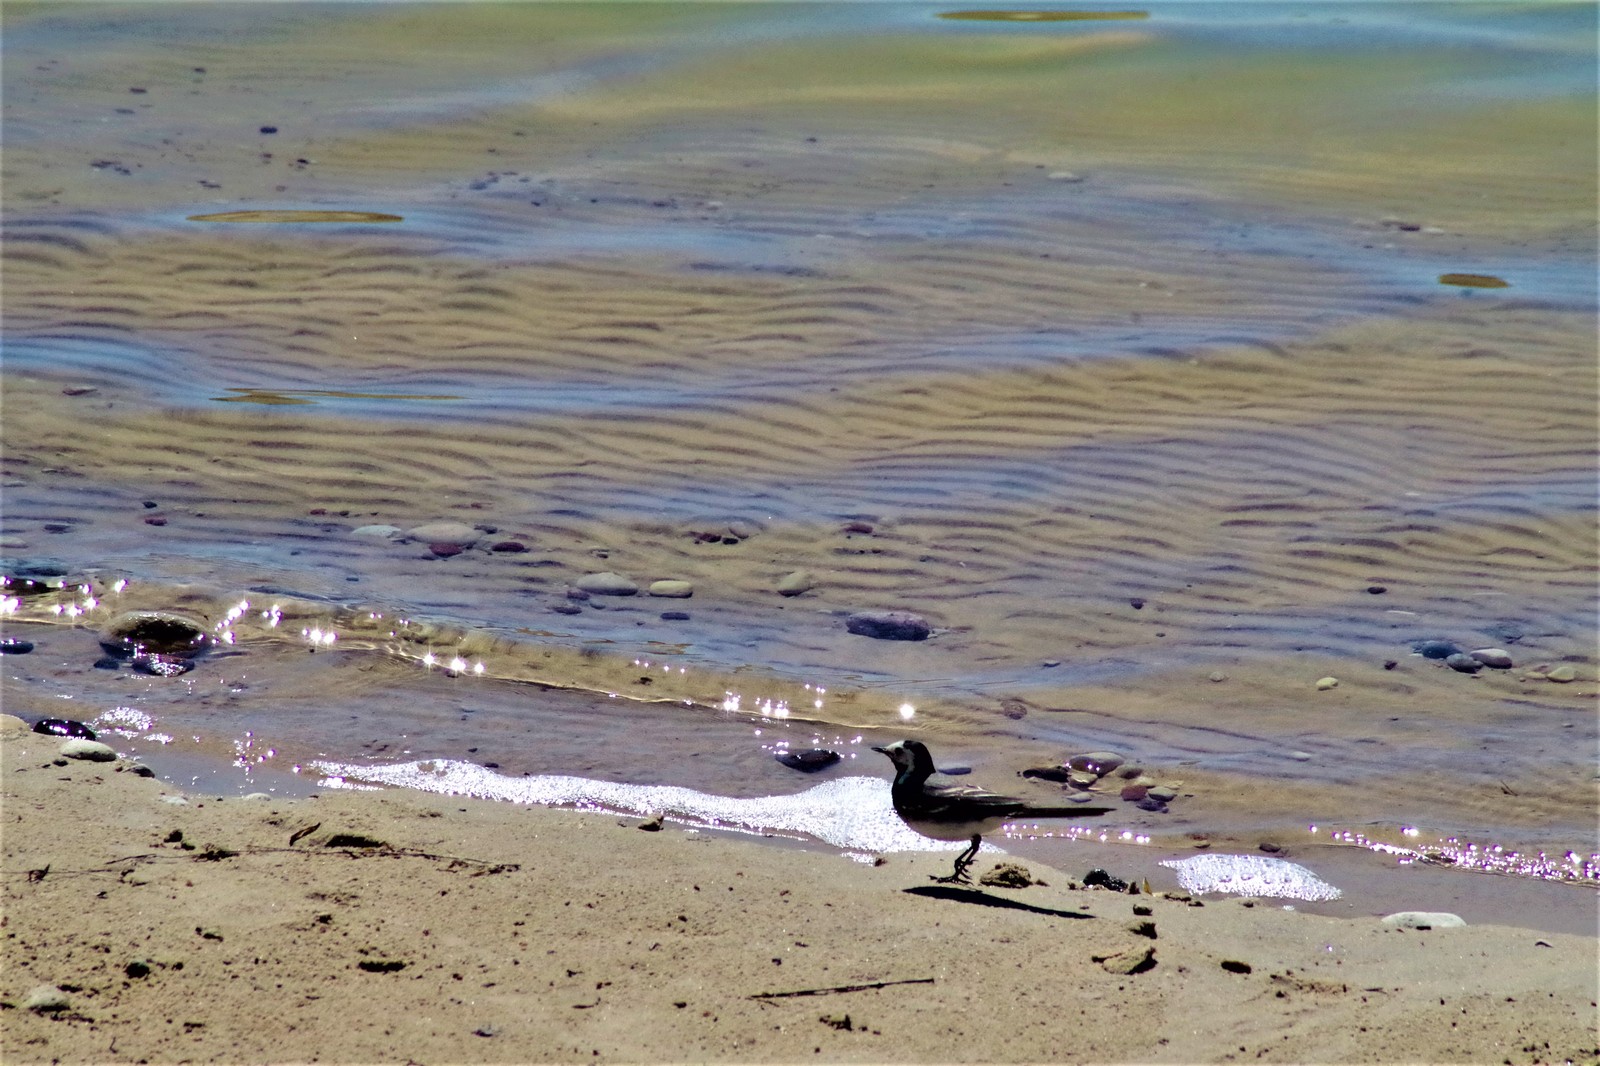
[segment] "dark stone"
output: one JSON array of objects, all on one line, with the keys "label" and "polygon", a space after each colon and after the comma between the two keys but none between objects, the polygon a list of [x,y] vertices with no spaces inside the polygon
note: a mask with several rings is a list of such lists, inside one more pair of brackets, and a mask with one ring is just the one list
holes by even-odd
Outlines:
[{"label": "dark stone", "polygon": [[1026,768],[1019,773],[1024,778],[1041,780],[1059,783],[1067,783],[1070,779],[1070,772],[1066,767],[1056,766]]},{"label": "dark stone", "polygon": [[799,752],[783,752],[775,755],[775,759],[787,767],[806,773],[815,773],[825,769],[839,762],[841,757],[838,753],[825,749],[812,749]]},{"label": "dark stone", "polygon": [[919,616],[906,611],[855,612],[846,618],[846,628],[851,633],[886,640],[919,641],[929,638],[932,629],[927,621]]},{"label": "dark stone", "polygon": [[1472,674],[1482,669],[1484,664],[1467,654],[1457,652],[1447,657],[1444,661],[1446,665],[1457,671]]},{"label": "dark stone", "polygon": [[94,669],[107,670],[119,670],[123,661],[113,656],[106,656],[96,660],[92,665]]},{"label": "dark stone", "polygon": [[78,721],[58,718],[44,718],[33,725],[33,732],[56,736],[97,740],[97,733],[84,723]]},{"label": "dark stone", "polygon": [[491,546],[491,551],[502,553],[522,553],[528,550],[525,544],[515,540],[501,541]]},{"label": "dark stone", "polygon": [[428,545],[429,550],[435,557],[446,558],[461,554],[465,549],[465,545],[452,542],[435,542]]},{"label": "dark stone", "polygon": [[149,964],[143,960],[136,960],[128,962],[124,969],[125,974],[130,978],[143,978],[149,975],[151,971]]},{"label": "dark stone", "polygon": [[565,593],[566,597],[570,600],[579,601],[586,601],[590,599],[591,595],[588,591],[577,588],[568,588]]},{"label": "dark stone", "polygon": [[681,611],[665,611],[660,614],[661,619],[667,621],[686,621],[691,619],[689,612]]},{"label": "dark stone", "polygon": [[1138,803],[1146,799],[1149,786],[1130,784],[1123,787],[1120,792],[1120,798],[1126,801]]},{"label": "dark stone", "polygon": [[1167,805],[1162,801],[1147,795],[1146,797],[1138,801],[1136,805],[1139,809],[1155,813],[1167,813],[1168,809]]},{"label": "dark stone", "polygon": [[361,960],[357,965],[362,971],[374,973],[390,973],[397,972],[405,968],[409,964],[399,960]]},{"label": "dark stone", "polygon": [[1386,593],[1388,591],[1386,586],[1380,585],[1372,585],[1367,588],[1368,594],[1378,595]]},{"label": "dark stone", "polygon": [[1135,597],[1129,600],[1130,604],[1136,611],[1144,608],[1146,601],[1142,598]]},{"label": "dark stone", "polygon": [[554,612],[565,615],[576,615],[582,613],[582,608],[578,603],[563,601],[552,605],[550,609]]},{"label": "dark stone", "polygon": [[1116,892],[1126,892],[1129,882],[1111,875],[1103,868],[1093,868],[1082,879],[1082,883],[1087,887],[1104,887]]},{"label": "dark stone", "polygon": [[16,638],[0,638],[0,655],[10,654],[14,655],[27,654],[33,651],[35,646],[33,642]]},{"label": "dark stone", "polygon": [[259,133],[268,135],[277,133],[278,129],[276,126],[264,125],[259,128]]},{"label": "dark stone", "polygon": [[874,532],[874,526],[869,523],[858,521],[852,521],[844,524],[841,528],[841,532],[848,534],[858,534],[869,535]]},{"label": "dark stone", "polygon": [[168,520],[162,516],[148,516],[143,519],[144,523],[153,526],[165,526]]},{"label": "dark stone", "polygon": [[1423,640],[1413,644],[1413,651],[1428,659],[1447,659],[1449,656],[1462,653],[1462,649],[1449,641],[1437,640]]},{"label": "dark stone", "polygon": [[1221,968],[1228,972],[1238,974],[1246,975],[1252,973],[1252,967],[1247,963],[1235,960],[1222,960],[1220,963]]}]

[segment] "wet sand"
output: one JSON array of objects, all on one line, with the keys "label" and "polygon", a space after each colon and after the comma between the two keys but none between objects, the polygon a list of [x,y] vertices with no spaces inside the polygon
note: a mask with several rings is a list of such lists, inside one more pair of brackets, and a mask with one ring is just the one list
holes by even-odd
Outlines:
[{"label": "wet sand", "polygon": [[[1266,1061],[1591,1061],[1597,1054],[1593,939],[1487,926],[1419,931],[1295,912],[1271,901],[1136,895],[1078,888],[1065,872],[1031,864],[1043,886],[971,889],[931,885],[947,856],[894,857],[879,867],[685,830],[638,831],[639,820],[395,792],[249,800],[186,796],[119,763],[55,765],[58,741],[4,720],[6,950],[4,1051],[7,1061],[799,1061],[1219,1061],[1241,1053]],[[38,984],[66,990],[66,1004],[46,1013],[22,1006]]]}]

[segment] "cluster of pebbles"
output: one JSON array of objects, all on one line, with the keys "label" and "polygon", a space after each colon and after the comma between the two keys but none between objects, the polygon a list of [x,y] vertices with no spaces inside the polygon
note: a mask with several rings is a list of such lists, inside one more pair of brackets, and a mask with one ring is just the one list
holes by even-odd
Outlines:
[{"label": "cluster of pebbles", "polygon": [[[1442,661],[1443,665],[1462,673],[1475,674],[1484,669],[1509,670],[1516,665],[1510,653],[1500,648],[1483,648],[1467,651],[1451,641],[1440,639],[1429,639],[1415,642],[1412,646],[1413,653],[1426,659]],[[1540,663],[1524,667],[1522,680],[1542,680],[1558,683],[1568,683],[1577,680],[1577,669],[1569,664]]]},{"label": "cluster of pebbles", "polygon": [[1060,765],[1025,769],[1019,775],[1025,778],[1058,782],[1077,799],[1086,800],[1093,795],[1103,795],[1114,787],[1121,799],[1143,810],[1158,813],[1167,813],[1169,803],[1179,798],[1177,784],[1159,782],[1138,765],[1128,764],[1123,757],[1111,752],[1097,751],[1073,756]]}]

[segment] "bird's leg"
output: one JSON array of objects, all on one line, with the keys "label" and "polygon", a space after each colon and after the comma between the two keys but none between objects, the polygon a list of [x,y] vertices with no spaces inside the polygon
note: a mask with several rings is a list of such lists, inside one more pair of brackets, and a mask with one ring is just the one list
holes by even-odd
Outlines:
[{"label": "bird's leg", "polygon": [[939,883],[950,883],[971,884],[970,880],[967,875],[967,871],[974,861],[980,845],[981,834],[973,834],[969,847],[956,858],[952,875],[945,877],[936,877],[931,879]]}]

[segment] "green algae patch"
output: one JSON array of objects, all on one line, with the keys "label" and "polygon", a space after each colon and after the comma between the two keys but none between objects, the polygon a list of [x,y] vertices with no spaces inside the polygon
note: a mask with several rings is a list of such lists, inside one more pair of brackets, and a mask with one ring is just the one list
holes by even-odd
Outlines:
[{"label": "green algae patch", "polygon": [[939,13],[940,18],[958,20],[1032,22],[1147,20],[1149,13],[1145,11],[1049,11],[1027,10],[970,10]]},{"label": "green algae patch", "polygon": [[1438,282],[1444,285],[1461,287],[1491,289],[1506,288],[1510,287],[1510,283],[1496,276],[1465,273],[1445,273],[1438,276]]},{"label": "green algae patch", "polygon": [[235,223],[389,223],[403,221],[403,216],[375,212],[323,210],[246,210],[188,216],[187,221]]}]

